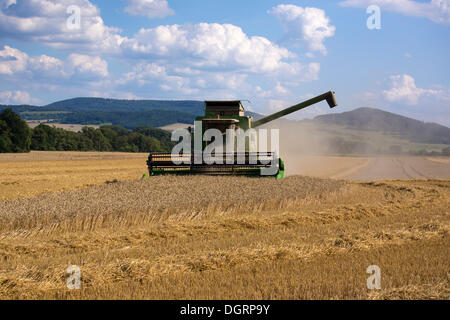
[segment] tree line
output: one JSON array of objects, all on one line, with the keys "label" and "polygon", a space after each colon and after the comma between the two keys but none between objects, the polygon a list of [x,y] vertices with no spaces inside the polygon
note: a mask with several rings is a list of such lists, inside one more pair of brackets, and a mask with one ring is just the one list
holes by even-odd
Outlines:
[{"label": "tree line", "polygon": [[97,129],[90,127],[83,127],[80,132],[73,132],[43,124],[38,125],[35,129],[31,129],[25,121],[16,113],[9,109],[5,109],[0,115],[0,153],[17,153],[28,152],[31,150],[54,151],[109,151],[132,152],[170,152],[175,143],[171,141],[171,134],[161,129],[149,127],[138,127],[133,130],[129,130],[120,126],[114,125],[103,126]]},{"label": "tree line", "polygon": [[[112,125],[102,126],[97,129],[90,127],[83,127],[80,132],[74,132],[41,124],[32,130],[21,117],[10,109],[6,109],[0,113],[0,153],[23,153],[31,150],[52,151],[108,151],[131,152],[170,152],[175,144],[171,139],[171,134],[163,130],[150,127],[140,127],[130,130],[118,125]],[[390,146],[389,150],[379,150],[367,143],[348,141],[340,137],[335,137],[330,141],[325,141],[324,144],[329,153],[338,154],[370,154],[385,153],[400,154],[404,153],[399,146]],[[430,153],[425,150],[415,151],[410,151],[409,154],[423,156],[430,155],[434,156],[439,155],[450,156],[450,145],[440,152],[434,151]]]}]

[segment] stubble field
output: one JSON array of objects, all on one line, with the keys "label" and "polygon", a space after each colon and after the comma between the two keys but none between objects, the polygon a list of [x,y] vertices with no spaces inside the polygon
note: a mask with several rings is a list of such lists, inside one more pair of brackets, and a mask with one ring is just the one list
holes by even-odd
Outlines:
[{"label": "stubble field", "polygon": [[[425,178],[417,180],[354,181],[302,176],[291,176],[283,180],[229,177],[155,177],[139,180],[145,169],[145,155],[41,153],[28,156],[36,159],[0,157],[0,298],[91,299],[323,299],[449,299],[450,199],[450,180]],[[368,165],[363,158],[325,160],[326,164],[338,163],[337,173],[328,164],[326,177],[338,174],[367,175]],[[82,290],[68,290],[66,268],[76,264],[81,270]],[[368,265],[378,265],[381,269],[381,290],[367,290]],[[432,162],[448,166],[447,158]],[[49,187],[44,192],[40,186],[46,181]],[[417,162],[406,162],[414,168],[419,168]],[[320,168],[314,168],[314,175],[319,176]]]}]

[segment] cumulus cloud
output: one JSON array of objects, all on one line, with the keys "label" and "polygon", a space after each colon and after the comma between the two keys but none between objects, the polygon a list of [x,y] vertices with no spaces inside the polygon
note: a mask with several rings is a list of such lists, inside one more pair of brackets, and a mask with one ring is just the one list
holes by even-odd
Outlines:
[{"label": "cumulus cloud", "polygon": [[286,66],[285,60],[295,56],[285,48],[280,47],[263,37],[248,37],[241,28],[230,24],[204,23],[196,24],[159,26],[152,29],[141,29],[135,37],[126,41],[122,45],[125,54],[138,57],[170,58],[174,59],[179,58],[197,68],[214,68],[245,69],[252,72],[270,72]]},{"label": "cumulus cloud", "polygon": [[283,86],[280,82],[277,82],[276,86],[275,87],[275,92],[277,92],[279,94],[285,94],[289,93],[289,90]]},{"label": "cumulus cloud", "polygon": [[104,78],[108,76],[108,65],[106,61],[101,59],[100,57],[77,54],[71,54],[67,59],[65,68],[67,73],[71,75],[75,74],[80,75],[84,77],[91,78]]},{"label": "cumulus cloud", "polygon": [[335,26],[331,25],[328,17],[326,17],[325,11],[321,9],[307,7],[305,8],[294,5],[290,5],[282,4],[270,9],[268,13],[278,18],[284,27],[288,40],[301,41],[307,44],[309,51],[318,51],[324,54],[328,53],[324,43],[326,38],[334,36],[336,30]]},{"label": "cumulus cloud", "polygon": [[[190,69],[181,69],[177,66],[165,65],[143,62],[135,66],[132,71],[126,73],[113,83],[121,90],[151,91],[155,93],[155,89],[160,89],[164,91],[169,91],[173,94],[178,95],[193,95],[199,99],[203,99],[207,96],[213,99],[229,97],[231,99],[250,97],[254,95],[260,97],[283,97],[287,95],[291,95],[290,87],[298,87],[299,82],[306,81],[311,81],[317,78],[318,73],[320,69],[317,64],[313,63],[309,65],[300,67],[289,74],[277,77],[261,77],[257,74],[229,71],[224,70],[220,71],[216,70],[212,71],[199,69],[194,72]],[[259,86],[254,84],[260,82],[270,89],[264,90]],[[291,76],[299,71],[303,76],[295,77]],[[286,81],[281,82],[282,79],[286,79]]]},{"label": "cumulus cloud", "polygon": [[203,88],[208,88],[215,89],[213,88],[238,90],[246,90],[246,87],[248,87],[245,82],[248,76],[245,74],[239,74],[227,72],[218,73],[214,73],[209,76],[205,75],[201,76],[197,82],[204,82]]},{"label": "cumulus cloud", "polygon": [[6,46],[0,50],[0,76],[16,76],[20,79],[24,75],[30,78],[45,79],[54,79],[58,80],[67,79],[72,79],[94,80],[104,78],[108,76],[108,67],[107,62],[99,57],[77,54],[71,54],[65,61],[45,55],[37,56],[31,56],[17,49]]},{"label": "cumulus cloud", "polygon": [[[20,39],[63,49],[70,53],[65,59],[42,55],[30,56],[23,52],[8,46],[0,47],[0,80],[26,84],[33,86],[66,88],[71,92],[80,92],[90,86],[89,92],[132,92],[142,97],[151,92],[160,93],[162,97],[190,97],[203,98],[207,96],[214,98],[249,98],[263,95],[277,99],[291,94],[291,89],[303,82],[318,80],[321,65],[315,62],[300,63],[297,56],[285,47],[276,44],[264,37],[247,35],[240,27],[230,24],[208,23],[164,25],[153,28],[143,28],[136,35],[122,37],[119,30],[105,25],[96,6],[87,0],[0,0],[0,39]],[[81,8],[81,29],[67,29],[67,9],[71,4]],[[114,57],[130,66],[131,71],[114,77],[109,74],[107,59]],[[142,5],[156,5],[156,1],[128,1],[127,11]],[[305,29],[310,36],[325,39],[327,32],[322,36],[320,27]],[[319,43],[309,49],[324,52]],[[331,27],[320,19],[319,23]]]},{"label": "cumulus cloud", "polygon": [[230,89],[238,91],[244,90],[250,87],[244,82],[247,78],[247,74],[238,74],[231,72],[218,72],[198,71],[194,73],[183,74],[185,70],[181,70],[176,67],[167,67],[153,63],[147,63],[143,62],[134,67],[132,71],[125,74],[115,83],[121,86],[131,86],[135,85],[139,87],[156,87],[164,91],[169,91],[191,95],[199,93],[200,89],[210,91],[208,92],[224,89]]},{"label": "cumulus cloud", "polygon": [[[142,63],[136,66],[133,71],[126,74],[118,82],[123,85],[134,81],[138,85],[152,84],[159,83],[159,88],[166,91],[177,91],[187,93],[197,93],[200,89],[217,90],[251,90],[246,82],[249,76],[263,75],[273,80],[275,86],[277,80],[288,82],[292,85],[297,85],[301,82],[317,80],[320,70],[320,63],[302,64],[294,60],[297,56],[287,49],[275,44],[263,37],[248,37],[241,28],[230,24],[204,23],[195,24],[159,26],[151,29],[141,29],[134,37],[122,42],[123,56],[140,60],[149,60],[153,63]],[[272,92],[280,94],[280,90]],[[257,83],[262,80],[256,79]]]},{"label": "cumulus cloud", "polygon": [[0,74],[11,75],[17,72],[21,72],[25,70],[27,65],[28,58],[27,54],[9,46],[5,46],[0,52]]},{"label": "cumulus cloud", "polygon": [[[278,46],[266,38],[256,36],[248,37],[241,28],[231,24],[206,23],[160,26],[148,29],[142,29],[132,37],[121,37],[117,29],[105,26],[97,7],[87,0],[18,0],[14,1],[0,0],[0,37],[12,37],[46,44],[57,48],[76,49],[78,53],[84,53],[104,56],[112,56],[127,59],[149,60],[161,64],[174,66],[195,72],[200,70],[235,71],[258,74],[287,75],[299,76],[299,81],[307,81],[318,78],[314,72],[319,70],[317,65],[305,65],[291,61],[297,57],[286,48]],[[81,10],[81,29],[67,30],[67,9],[70,5],[78,6]],[[20,67],[22,59],[15,62],[11,61],[6,67],[10,69]],[[129,2],[130,6],[137,5],[142,2]],[[98,69],[98,74],[106,74]],[[47,61],[54,65],[56,61]]]},{"label": "cumulus cloud", "polygon": [[[79,48],[83,47],[90,50],[109,50],[111,53],[117,50],[123,38],[118,33],[118,29],[106,26],[102,19],[98,8],[87,0],[0,0],[0,37],[7,38],[6,37],[40,42],[58,48],[69,48],[76,45]],[[68,20],[72,13],[67,11],[70,6],[77,6],[80,10],[80,28],[68,28]]]},{"label": "cumulus cloud", "polygon": [[167,0],[125,0],[128,4],[124,11],[129,14],[135,16],[146,16],[150,18],[163,18],[174,14],[174,12],[169,6]]},{"label": "cumulus cloud", "polygon": [[35,100],[31,98],[28,92],[26,92],[18,90],[19,91],[6,91],[0,92],[0,103],[5,104],[28,104],[35,101]]},{"label": "cumulus cloud", "polygon": [[410,0],[347,0],[340,2],[340,6],[351,7],[366,8],[371,5],[377,5],[384,10],[400,13],[409,16],[426,18],[436,23],[447,25],[450,24],[450,0],[432,0],[428,2],[422,2]]},{"label": "cumulus cloud", "polygon": [[190,87],[190,80],[184,77],[173,75],[169,75],[165,67],[154,63],[140,63],[134,67],[132,71],[125,74],[122,78],[117,81],[118,85],[136,84],[139,86],[149,85],[158,87],[165,91],[175,91],[187,94],[191,94],[196,92],[196,90]]},{"label": "cumulus cloud", "polygon": [[391,81],[391,89],[383,91],[383,94],[386,99],[391,102],[404,102],[409,105],[417,105],[421,97],[425,95],[436,95],[440,92],[438,90],[418,88],[415,83],[415,79],[409,75],[405,74],[403,75],[396,75],[390,77]]}]

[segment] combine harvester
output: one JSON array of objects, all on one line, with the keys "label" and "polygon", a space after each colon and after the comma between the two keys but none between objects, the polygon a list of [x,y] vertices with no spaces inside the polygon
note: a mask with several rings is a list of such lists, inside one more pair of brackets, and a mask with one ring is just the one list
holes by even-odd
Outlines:
[{"label": "combine harvester", "polygon": [[[242,153],[234,152],[230,153],[214,154],[215,159],[221,159],[216,163],[212,163],[205,157],[201,156],[202,152],[207,145],[202,139],[200,154],[200,160],[196,158],[198,154],[192,146],[190,154],[175,155],[167,153],[150,153],[147,163],[150,176],[173,174],[178,175],[190,175],[194,174],[215,175],[269,176],[275,177],[279,179],[284,177],[284,162],[275,152],[246,152]],[[206,130],[211,129],[218,129],[224,136],[229,128],[233,130],[240,129],[245,131],[252,128],[256,128],[267,123],[320,102],[326,100],[331,109],[338,105],[333,90],[323,94],[268,116],[255,121],[249,116],[245,116],[245,111],[241,101],[205,101],[206,107],[205,116],[195,118],[197,123],[201,123],[202,138]],[[191,131],[191,136],[194,137],[196,128]],[[276,166],[275,170],[270,170],[273,166],[274,163]]]}]

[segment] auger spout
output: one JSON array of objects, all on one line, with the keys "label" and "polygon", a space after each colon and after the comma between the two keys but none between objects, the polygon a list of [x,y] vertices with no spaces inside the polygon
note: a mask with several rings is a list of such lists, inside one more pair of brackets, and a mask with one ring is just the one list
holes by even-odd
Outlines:
[{"label": "auger spout", "polygon": [[320,102],[326,100],[331,109],[338,105],[337,101],[335,97],[334,91],[330,91],[323,94],[308,100],[300,103],[268,116],[253,122],[251,127],[255,128],[262,125],[275,120],[284,116],[305,108]]}]

